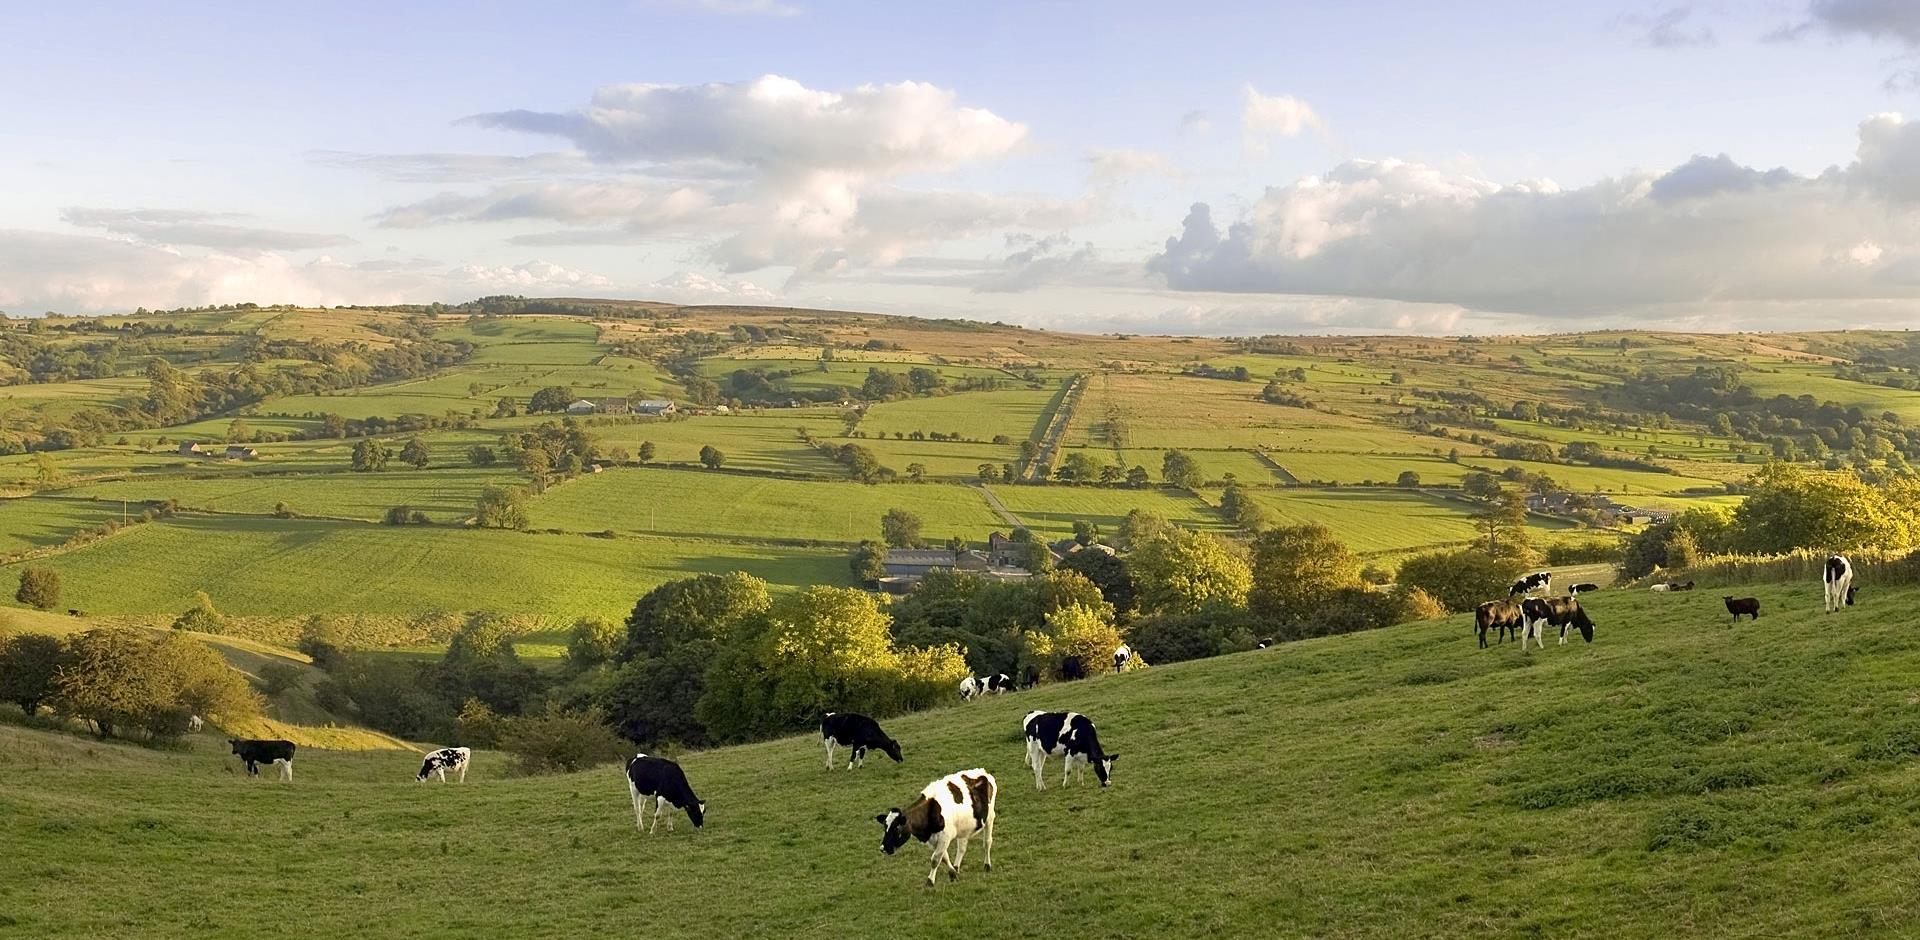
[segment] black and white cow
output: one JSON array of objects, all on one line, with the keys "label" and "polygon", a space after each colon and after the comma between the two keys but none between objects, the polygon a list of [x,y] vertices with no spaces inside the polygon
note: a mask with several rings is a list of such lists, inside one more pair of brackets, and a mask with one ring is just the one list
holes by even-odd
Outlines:
[{"label": "black and white cow", "polygon": [[1498,642],[1503,643],[1511,636],[1524,638],[1521,633],[1526,621],[1522,604],[1511,600],[1497,600],[1483,603],[1476,608],[1475,621],[1480,649],[1488,646],[1487,637],[1489,630],[1495,631]]},{"label": "black and white cow", "polygon": [[1256,645],[1256,649],[1265,649],[1273,645],[1274,641],[1272,638],[1261,638]]},{"label": "black and white cow", "polygon": [[1115,651],[1113,655],[1114,663],[1114,671],[1118,673],[1123,671],[1128,663],[1133,658],[1133,653],[1128,645],[1122,643]]},{"label": "black and white cow", "polygon": [[1827,557],[1824,570],[1825,611],[1830,613],[1839,611],[1843,607],[1853,605],[1855,589],[1852,584],[1854,572],[1849,560],[1843,555],[1836,554]]},{"label": "black and white cow", "polygon": [[457,776],[457,781],[463,783],[471,758],[471,749],[467,747],[448,747],[433,751],[425,755],[422,766],[416,776],[416,781],[422,783],[431,776],[437,776],[440,782],[447,783],[447,773],[452,770]]},{"label": "black and white cow", "polygon": [[1104,752],[1093,722],[1087,716],[1073,712],[1047,712],[1035,711],[1027,714],[1023,722],[1027,750],[1026,763],[1033,771],[1037,789],[1044,789],[1044,766],[1050,756],[1061,756],[1063,760],[1063,786],[1070,780],[1077,765],[1080,781],[1084,784],[1085,770],[1091,764],[1102,787],[1110,786],[1112,768],[1119,754]]},{"label": "black and white cow", "polygon": [[851,771],[856,766],[863,766],[865,753],[870,749],[880,749],[897,763],[903,761],[900,745],[885,733],[873,718],[860,714],[827,712],[820,727],[822,741],[826,754],[826,769],[833,769],[836,748],[841,747],[851,748],[847,770]]},{"label": "black and white cow", "polygon": [[1591,643],[1593,638],[1594,625],[1577,600],[1571,597],[1546,597],[1524,599],[1522,606],[1526,622],[1522,635],[1523,652],[1530,637],[1540,649],[1545,647],[1542,635],[1545,624],[1559,627],[1559,644],[1567,643],[1569,626],[1577,628],[1585,641]]},{"label": "black and white cow", "polygon": [[[703,826],[706,804],[694,794],[681,767],[674,761],[639,753],[627,763],[626,770],[638,828],[650,834],[657,830],[660,819],[669,805],[685,811],[695,828]],[[643,809],[644,799],[653,798],[655,809],[651,829],[647,828]],[[667,815],[670,833],[674,829],[673,816]]]},{"label": "black and white cow", "polygon": [[292,778],[292,763],[297,746],[291,741],[276,739],[271,740],[255,739],[229,739],[233,754],[242,758],[248,775],[258,777],[258,764],[276,764],[280,766],[282,780],[290,782]]},{"label": "black and white cow", "polygon": [[1581,594],[1593,592],[1600,590],[1600,586],[1597,583],[1585,582],[1570,585],[1568,591],[1569,596],[1577,596]]},{"label": "black and white cow", "polygon": [[1509,598],[1528,595],[1537,591],[1545,593],[1551,591],[1552,572],[1548,571],[1539,571],[1524,576],[1514,581],[1510,588]]},{"label": "black and white cow", "polygon": [[957,879],[969,841],[977,833],[985,837],[985,870],[990,871],[997,798],[997,780],[985,770],[976,768],[951,774],[930,783],[905,810],[896,807],[874,817],[883,827],[882,852],[891,855],[913,838],[928,844],[932,852],[932,867],[926,879],[927,885],[932,886],[943,864],[948,870],[950,880]]},{"label": "black and white cow", "polygon": [[975,677],[969,676],[960,682],[960,695],[963,700],[970,700],[979,696],[991,694],[1000,694],[1014,690],[1014,683],[1012,677],[1004,673],[999,673],[987,676]]}]

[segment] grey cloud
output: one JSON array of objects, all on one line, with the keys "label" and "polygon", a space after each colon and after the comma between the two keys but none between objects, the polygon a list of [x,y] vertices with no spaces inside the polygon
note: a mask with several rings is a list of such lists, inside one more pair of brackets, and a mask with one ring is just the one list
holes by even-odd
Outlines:
[{"label": "grey cloud", "polygon": [[111,209],[72,206],[61,209],[61,220],[77,227],[97,229],[155,244],[202,247],[228,251],[271,251],[317,249],[352,244],[352,239],[336,235],[294,232],[235,225],[217,220],[241,218],[237,215],[173,209]]}]

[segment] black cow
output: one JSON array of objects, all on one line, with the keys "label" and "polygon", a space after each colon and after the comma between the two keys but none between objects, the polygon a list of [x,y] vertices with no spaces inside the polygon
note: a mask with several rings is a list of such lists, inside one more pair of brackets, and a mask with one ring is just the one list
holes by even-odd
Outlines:
[{"label": "black cow", "polygon": [[[695,828],[703,826],[706,804],[694,794],[681,767],[673,761],[640,753],[627,763],[626,770],[638,828],[650,834],[657,830],[660,819],[669,805],[685,811]],[[655,799],[655,810],[651,829],[647,828],[642,806],[645,798]],[[675,827],[670,814],[667,818],[670,832]]]},{"label": "black cow", "polygon": [[1521,603],[1526,623],[1522,639],[1523,651],[1529,636],[1539,646],[1544,647],[1541,630],[1543,623],[1559,627],[1559,644],[1564,645],[1568,640],[1567,630],[1570,625],[1577,628],[1585,641],[1592,643],[1594,625],[1577,600],[1571,597],[1528,598]]},{"label": "black cow", "polygon": [[873,718],[860,714],[827,712],[819,728],[826,753],[826,768],[832,770],[836,748],[842,746],[851,748],[847,770],[851,770],[857,765],[863,765],[865,753],[871,748],[878,748],[898,763],[903,761],[900,745],[885,733]]},{"label": "black cow", "polygon": [[1078,680],[1086,678],[1086,668],[1082,659],[1076,655],[1069,655],[1062,659],[1060,671],[1062,680]]},{"label": "black cow", "polygon": [[1023,683],[1025,687],[1032,688],[1040,684],[1041,673],[1038,666],[1029,664],[1023,673]]},{"label": "black cow", "polygon": [[1732,615],[1733,622],[1737,623],[1740,615],[1748,615],[1751,620],[1757,620],[1760,610],[1760,603],[1758,599],[1750,597],[1737,599],[1731,596],[1723,596],[1726,607]]},{"label": "black cow", "polygon": [[1072,712],[1047,712],[1035,711],[1027,714],[1023,722],[1027,746],[1027,764],[1033,769],[1037,789],[1044,789],[1043,770],[1048,756],[1058,755],[1063,757],[1063,787],[1079,765],[1080,779],[1084,783],[1085,767],[1092,765],[1102,788],[1110,785],[1112,768],[1119,754],[1104,752],[1093,722],[1087,716]]},{"label": "black cow", "polygon": [[1526,575],[1514,581],[1510,588],[1509,598],[1530,594],[1536,590],[1546,592],[1551,590],[1552,575],[1550,571],[1541,571]]},{"label": "black cow", "polygon": [[1825,563],[1823,578],[1826,612],[1833,613],[1846,606],[1852,606],[1855,601],[1855,589],[1852,584],[1854,572],[1849,560],[1844,555],[1830,555]]},{"label": "black cow", "polygon": [[1575,596],[1600,590],[1599,584],[1588,582],[1583,582],[1571,585],[1568,590],[1569,596]]},{"label": "black cow", "polygon": [[233,754],[242,758],[248,775],[258,777],[258,764],[278,764],[281,769],[281,779],[290,782],[292,778],[292,763],[297,746],[292,741],[277,739],[229,739]]},{"label": "black cow", "polygon": [[1510,635],[1518,638],[1525,621],[1522,604],[1511,600],[1484,602],[1476,608],[1475,620],[1479,646],[1485,649],[1488,645],[1487,636],[1490,629],[1495,630],[1498,642],[1504,643]]}]

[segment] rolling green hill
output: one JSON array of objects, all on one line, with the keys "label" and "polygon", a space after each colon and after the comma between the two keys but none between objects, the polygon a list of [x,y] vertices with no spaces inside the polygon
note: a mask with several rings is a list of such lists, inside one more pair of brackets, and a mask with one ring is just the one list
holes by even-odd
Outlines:
[{"label": "rolling green hill", "polygon": [[[293,786],[247,781],[210,735],[187,753],[158,752],[0,726],[0,842],[9,847],[0,929],[26,937],[242,935],[276,923],[313,936],[387,936],[467,931],[478,935],[585,936],[643,929],[651,937],[1428,937],[1913,936],[1920,918],[1910,887],[1920,870],[1912,848],[1920,821],[1920,709],[1913,690],[1920,644],[1908,617],[1920,589],[1863,591],[1865,607],[1823,616],[1815,584],[1760,586],[1764,621],[1732,627],[1714,595],[1592,594],[1597,640],[1522,654],[1511,645],[1478,651],[1461,617],[1033,690],[892,720],[907,763],[872,762],[855,774],[823,770],[817,741],[802,737],[682,756],[710,812],[705,830],[637,835],[619,770],[511,779],[498,755],[482,754],[466,787],[415,786],[407,753],[302,751]],[[934,776],[979,765],[1002,783],[995,872],[980,871],[978,843],[959,882],[923,889],[924,853],[882,857],[872,815],[904,802]],[[1074,708],[1094,716],[1118,761],[1114,787],[1036,791],[1021,765],[1020,716],[1034,708]]]}]

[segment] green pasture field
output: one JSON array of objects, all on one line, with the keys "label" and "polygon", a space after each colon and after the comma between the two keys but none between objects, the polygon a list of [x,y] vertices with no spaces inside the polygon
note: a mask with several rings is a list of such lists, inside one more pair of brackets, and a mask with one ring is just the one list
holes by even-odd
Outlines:
[{"label": "green pasture field", "polygon": [[1029,486],[1017,485],[996,485],[989,488],[1006,507],[1037,533],[1051,539],[1073,535],[1073,522],[1083,519],[1095,523],[1105,533],[1114,534],[1129,511],[1139,509],[1162,516],[1170,521],[1197,530],[1225,532],[1228,526],[1213,507],[1184,491],[1158,487],[1139,489],[1108,487],[1054,485]]},{"label": "green pasture field", "polygon": [[712,445],[724,454],[726,467],[843,477],[845,469],[802,441],[799,429],[805,428],[817,438],[843,444],[839,409],[806,408],[750,410],[738,414],[621,420],[587,421],[587,427],[603,447],[622,447],[635,456],[644,441],[655,444],[657,462],[696,464],[702,446]]},{"label": "green pasture field", "polygon": [[[1472,506],[1462,502],[1417,492],[1375,487],[1328,488],[1247,489],[1251,498],[1270,512],[1276,524],[1291,525],[1314,524],[1327,526],[1353,551],[1364,554],[1395,552],[1468,542],[1475,538]],[[1574,523],[1534,517],[1528,523],[1537,542],[1547,534],[1578,528]]]},{"label": "green pasture field", "polygon": [[615,468],[555,486],[532,501],[530,515],[533,527],[585,532],[649,533],[676,538],[710,536],[850,542],[879,537],[879,517],[892,508],[905,508],[923,517],[925,538],[938,545],[954,535],[973,542],[983,541],[990,530],[1006,527],[975,488],[945,483],[895,483],[871,485],[847,481],[811,481],[689,469]]},{"label": "green pasture field", "polygon": [[[0,499],[0,555],[58,544],[80,531],[122,518],[122,505],[117,501],[109,503],[56,496],[32,496]],[[137,505],[130,510],[136,516],[144,508]]]},{"label": "green pasture field", "polygon": [[1833,366],[1808,363],[1777,363],[1762,369],[1750,369],[1740,373],[1740,382],[1764,398],[1782,394],[1794,397],[1810,394],[1820,402],[1833,401],[1847,407],[1859,407],[1871,416],[1891,411],[1909,423],[1920,421],[1920,392],[1895,389],[1843,379],[1833,376]]},{"label": "green pasture field", "polygon": [[1467,465],[1472,459],[1463,456],[1461,463],[1453,463],[1440,456],[1428,456],[1327,452],[1304,452],[1274,451],[1268,455],[1301,481],[1346,484],[1363,483],[1370,480],[1376,483],[1394,483],[1402,472],[1410,470],[1418,474],[1422,485],[1458,485],[1472,468]]},{"label": "green pasture field", "polygon": [[1022,440],[1039,439],[1045,428],[1049,405],[1059,392],[1057,388],[1022,389],[964,392],[951,395],[908,399],[871,405],[858,428],[872,436],[917,432],[952,434],[983,442],[1004,434],[1017,445]]},{"label": "green pasture field", "polygon": [[[844,551],[763,547],[681,538],[600,538],[427,526],[390,526],[366,523],[186,515],[137,527],[83,548],[38,561],[62,575],[63,603],[99,615],[177,613],[192,604],[195,590],[206,590],[224,613],[289,617],[315,613],[413,614],[433,610],[490,610],[538,614],[564,623],[582,615],[622,616],[642,592],[665,581],[703,573],[743,570],[784,587],[850,582]],[[18,565],[0,569],[0,582],[11,583]]]},{"label": "green pasture field", "polygon": [[391,507],[406,505],[444,523],[469,517],[481,492],[488,485],[523,485],[526,479],[508,465],[474,469],[463,465],[422,471],[401,467],[378,473],[358,473],[342,469],[328,473],[201,477],[137,477],[84,485],[61,491],[64,496],[110,500],[177,500],[182,507],[225,513],[268,514],[284,501],[299,514],[379,521]]},{"label": "green pasture field", "polygon": [[[1188,448],[1184,451],[1198,463],[1206,479],[1218,481],[1230,473],[1241,483],[1272,483],[1281,480],[1270,467],[1248,450]],[[1142,466],[1154,481],[1160,481],[1165,450],[1126,448],[1117,451],[1109,446],[1063,447],[1056,465],[1074,451],[1082,451],[1103,466],[1117,462],[1126,467]]]},{"label": "green pasture field", "polygon": [[1017,462],[1020,453],[1016,444],[998,445],[976,441],[947,442],[902,440],[887,438],[870,437],[852,439],[834,438],[834,443],[856,443],[871,450],[879,461],[904,478],[911,464],[919,463],[925,466],[930,477],[944,480],[972,482],[978,479],[979,465],[988,462],[998,467]]},{"label": "green pasture field", "polygon": [[1725,492],[1719,481],[1676,474],[1667,474],[1569,464],[1554,464],[1463,456],[1462,463],[1471,467],[1483,468],[1497,473],[1510,466],[1532,473],[1544,473],[1566,488],[1579,492],[1601,492],[1622,496],[1645,495],[1679,495],[1691,490],[1702,490],[1717,494]]},{"label": "green pasture field", "polygon": [[[1758,586],[1767,622],[1730,626],[1717,596],[1604,591],[1582,599],[1598,624],[1595,641],[1522,653],[1511,643],[1479,651],[1464,616],[1024,691],[886,721],[906,756],[850,772],[824,769],[816,735],[676,756],[708,809],[705,828],[638,834],[619,767],[548,777],[512,777],[504,756],[480,751],[465,786],[416,785],[417,754],[302,748],[292,785],[246,780],[213,732],[181,751],[158,751],[0,725],[0,836],[10,848],[4,926],[24,937],[238,937],[277,921],[323,937],[444,933],[450,915],[473,934],[592,937],[628,930],[642,917],[649,937],[1060,937],[1065,923],[1111,938],[1398,937],[1901,937],[1920,932],[1911,886],[1920,876],[1920,782],[1911,676],[1920,671],[1920,641],[1906,617],[1920,591],[1889,588],[1870,607],[1824,616],[1815,584]],[[996,774],[999,786],[992,872],[976,837],[958,881],[923,887],[929,859],[920,843],[884,857],[874,819],[943,774],[977,766]],[[1055,760],[1040,791],[1022,764],[1021,715],[1067,708],[1093,716],[1116,763],[1112,787],[1061,787]]]}]

